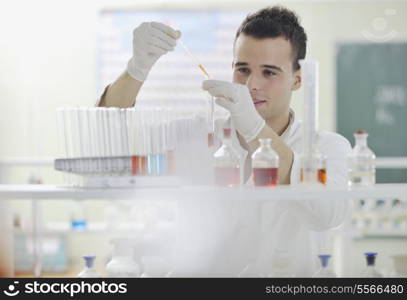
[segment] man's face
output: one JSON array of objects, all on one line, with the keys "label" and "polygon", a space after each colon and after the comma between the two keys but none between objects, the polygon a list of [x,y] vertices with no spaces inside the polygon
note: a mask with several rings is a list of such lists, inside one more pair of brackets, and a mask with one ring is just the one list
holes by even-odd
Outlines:
[{"label": "man's face", "polygon": [[298,89],[301,81],[300,72],[293,70],[292,48],[290,42],[282,37],[272,38],[257,39],[253,37],[241,34],[235,42],[233,68],[233,82],[243,84],[248,87],[257,111],[266,121],[288,113],[292,91]]}]

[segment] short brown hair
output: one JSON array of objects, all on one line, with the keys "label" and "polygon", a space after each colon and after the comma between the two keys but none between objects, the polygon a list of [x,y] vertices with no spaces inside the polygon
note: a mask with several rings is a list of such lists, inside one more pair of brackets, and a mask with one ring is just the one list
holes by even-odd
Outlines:
[{"label": "short brown hair", "polygon": [[283,37],[289,41],[293,50],[293,66],[294,70],[300,69],[299,60],[305,58],[307,37],[303,27],[300,24],[298,16],[292,11],[280,6],[275,6],[271,7],[267,7],[247,16],[238,29],[235,38],[235,42],[241,33],[258,39],[269,38]]}]

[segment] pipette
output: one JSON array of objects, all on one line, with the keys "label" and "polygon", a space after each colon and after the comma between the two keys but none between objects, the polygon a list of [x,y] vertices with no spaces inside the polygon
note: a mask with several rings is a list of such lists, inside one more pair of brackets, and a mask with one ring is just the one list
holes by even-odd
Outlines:
[{"label": "pipette", "polygon": [[196,62],[199,69],[204,73],[208,80],[210,78],[209,74],[204,67],[199,61],[191,52],[188,47],[184,44],[182,40],[179,40],[179,42],[187,54]]},{"label": "pipette", "polygon": [[[210,147],[214,145],[214,126],[215,128],[214,119],[214,99],[211,99],[210,106],[210,123],[212,128],[208,134],[208,146]],[[182,40],[179,40],[180,45],[182,46],[185,51],[193,60],[197,65],[200,70],[204,73],[207,79],[211,79],[210,78],[209,74],[204,67],[199,61],[192,53]]]}]

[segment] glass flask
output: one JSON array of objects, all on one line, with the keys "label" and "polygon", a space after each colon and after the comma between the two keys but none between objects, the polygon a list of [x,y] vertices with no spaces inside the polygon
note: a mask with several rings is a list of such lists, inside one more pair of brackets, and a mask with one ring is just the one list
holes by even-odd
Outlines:
[{"label": "glass flask", "polygon": [[300,182],[312,183],[319,182],[317,183],[327,184],[327,157],[319,151],[320,138],[320,134],[316,132],[315,139],[312,153],[303,153],[300,157],[301,164],[300,175]]},{"label": "glass flask", "polygon": [[354,136],[355,138],[355,145],[348,157],[348,166],[349,182],[349,186],[353,187],[356,186],[371,186],[375,184],[375,155],[372,150],[368,147],[367,143],[367,139],[368,135],[364,130],[360,130],[355,132]]},{"label": "glass flask", "polygon": [[279,157],[277,153],[273,150],[271,146],[272,141],[269,137],[264,139],[259,139],[260,145],[252,155],[252,162],[253,178],[255,186],[264,186],[273,187],[278,184],[278,177]]},{"label": "glass flask", "polygon": [[221,147],[214,153],[214,161],[215,183],[216,185],[232,187],[240,184],[240,158],[237,152],[233,147],[231,137],[231,128],[223,128],[223,138]]}]

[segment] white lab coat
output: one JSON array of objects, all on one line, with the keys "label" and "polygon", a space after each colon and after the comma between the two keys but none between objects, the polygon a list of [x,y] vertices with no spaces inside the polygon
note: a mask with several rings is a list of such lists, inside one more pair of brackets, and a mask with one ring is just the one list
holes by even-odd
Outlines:
[{"label": "white lab coat", "polygon": [[[326,231],[336,227],[344,221],[349,209],[348,199],[335,200],[329,199],[322,199],[295,201],[271,201],[258,204],[240,199],[224,199],[220,196],[213,199],[203,199],[199,201],[183,202],[178,208],[178,244],[176,254],[174,276],[310,276],[317,270],[319,263],[317,255],[325,251],[324,240]],[[337,133],[321,131],[319,137],[319,151],[327,157],[328,185],[347,185],[346,157],[351,149],[349,142]],[[294,153],[294,158],[290,178],[292,186],[300,182],[300,168],[299,155],[302,150],[301,134],[303,129],[293,113],[289,125],[281,137]],[[248,154],[240,145],[235,133],[232,137],[233,142],[243,158]],[[217,134],[220,135],[222,126],[218,126]]]},{"label": "white lab coat", "polygon": [[[262,207],[262,234],[257,264],[253,274],[258,273],[266,275],[271,274],[278,275],[311,276],[319,266],[317,255],[325,251],[324,231],[337,227],[344,221],[349,211],[349,200],[316,199],[309,201],[276,201],[268,203]],[[334,186],[347,186],[347,171],[346,156],[352,150],[349,141],[342,136],[333,132],[319,131],[319,151],[327,157],[327,185]],[[281,136],[285,143],[290,147],[294,154],[294,158],[290,178],[290,185],[297,185],[300,181],[300,154],[302,150],[302,125],[296,118],[295,113],[291,111],[290,124]],[[289,270],[283,270],[286,266]]]}]

